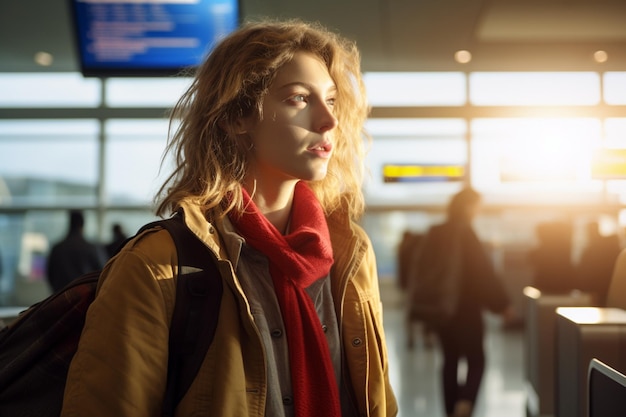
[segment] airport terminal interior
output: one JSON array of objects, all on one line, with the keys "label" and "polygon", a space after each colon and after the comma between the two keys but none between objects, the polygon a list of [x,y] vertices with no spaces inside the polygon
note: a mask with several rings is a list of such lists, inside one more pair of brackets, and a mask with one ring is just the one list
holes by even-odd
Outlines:
[{"label": "airport terminal interior", "polygon": [[[447,201],[466,184],[482,194],[482,206],[473,225],[511,299],[518,320],[504,323],[500,317],[485,313],[487,366],[473,417],[587,417],[588,401],[587,368],[592,357],[599,357],[626,374],[626,353],[619,353],[619,331],[626,331],[625,308],[617,255],[626,245],[626,3],[618,1],[555,0],[551,1],[469,0],[416,1],[412,0],[214,1],[244,20],[266,17],[293,17],[318,21],[358,41],[371,114],[365,127],[371,138],[367,162],[369,174],[363,189],[367,207],[361,222],[372,241],[376,256],[390,363],[390,377],[400,404],[400,417],[445,417],[441,397],[441,353],[437,341],[427,337],[419,323],[414,323],[415,345],[409,349],[405,315],[408,302],[398,274],[398,250],[404,234],[423,235],[431,226],[444,220]],[[152,198],[171,165],[161,158],[169,132],[167,115],[192,78],[161,73],[159,68],[105,70],[84,65],[74,5],[112,3],[105,1],[30,0],[0,4],[0,310],[5,318],[51,294],[44,271],[50,247],[66,233],[68,209],[80,209],[85,215],[85,236],[101,246],[112,240],[112,226],[119,223],[128,235],[155,218]],[[610,245],[608,262],[590,280],[614,291],[599,297],[576,277],[595,235]],[[560,290],[547,293],[537,290],[539,251],[560,265],[548,275]],[[163,11],[167,1],[134,2]],[[120,0],[116,6],[126,13],[138,12]],[[597,342],[598,329],[614,335]],[[181,2],[200,5],[207,0]]]}]

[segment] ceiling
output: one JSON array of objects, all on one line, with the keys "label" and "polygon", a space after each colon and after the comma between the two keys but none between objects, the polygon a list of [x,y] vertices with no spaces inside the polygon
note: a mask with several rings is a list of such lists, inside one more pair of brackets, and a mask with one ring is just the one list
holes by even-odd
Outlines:
[{"label": "ceiling", "polygon": [[[626,1],[622,0],[308,0],[241,0],[245,19],[264,17],[295,17],[318,21],[356,41],[362,51],[363,71],[515,71],[552,70],[556,71],[583,70],[603,71],[626,70]],[[78,71],[66,0],[5,0],[0,3],[0,72]],[[33,56],[39,51],[49,52],[54,58],[51,67],[42,67],[34,63]],[[460,49],[470,50],[474,59],[468,64],[458,64],[453,60],[454,52]],[[593,52],[601,49],[608,53],[608,60],[600,65],[593,61]]]}]

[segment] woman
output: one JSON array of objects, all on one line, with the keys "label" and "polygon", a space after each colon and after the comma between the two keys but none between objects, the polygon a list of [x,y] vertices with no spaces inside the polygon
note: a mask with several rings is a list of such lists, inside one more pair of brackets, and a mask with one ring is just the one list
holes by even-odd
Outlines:
[{"label": "woman", "polygon": [[[229,271],[221,270],[224,289],[215,337],[199,372],[176,411],[176,416],[394,416],[398,409],[390,386],[374,255],[368,237],[355,223],[364,206],[360,187],[363,167],[362,127],[368,112],[356,45],[320,27],[297,21],[247,24],[221,42],[198,70],[194,80],[173,111],[172,120],[181,122],[167,147],[176,159],[176,169],[160,190],[157,215],[182,211],[186,224],[219,258],[229,261]],[[174,299],[176,252],[168,232],[157,230],[138,237],[109,262],[88,316],[78,350],[69,370],[62,416],[158,416],[166,384],[168,335]]]}]

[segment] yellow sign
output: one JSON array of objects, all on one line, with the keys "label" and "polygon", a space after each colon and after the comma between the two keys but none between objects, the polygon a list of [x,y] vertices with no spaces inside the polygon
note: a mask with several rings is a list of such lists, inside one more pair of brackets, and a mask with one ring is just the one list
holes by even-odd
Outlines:
[{"label": "yellow sign", "polygon": [[409,164],[405,165],[397,164],[389,164],[383,166],[383,172],[384,182],[410,182],[433,181],[458,181],[462,179],[465,173],[465,167],[462,165],[419,165]]},{"label": "yellow sign", "polygon": [[626,149],[608,149],[600,149],[595,152],[592,159],[592,179],[626,179]]}]

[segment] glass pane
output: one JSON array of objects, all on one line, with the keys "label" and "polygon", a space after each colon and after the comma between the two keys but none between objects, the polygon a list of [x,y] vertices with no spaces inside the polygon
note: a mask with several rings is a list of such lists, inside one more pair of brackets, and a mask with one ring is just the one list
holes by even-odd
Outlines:
[{"label": "glass pane", "polygon": [[98,167],[98,122],[93,120],[30,120],[26,121],[0,121],[0,205],[72,205],[95,204]]},{"label": "glass pane", "polygon": [[616,141],[620,143],[620,145],[624,145],[624,141],[626,140],[626,118],[607,118],[605,121],[605,139],[610,142],[611,141]]},{"label": "glass pane", "polygon": [[[626,149],[626,118],[610,118],[605,121],[605,141],[603,145],[608,148]],[[624,204],[626,203],[626,180],[616,180],[607,180],[607,191],[611,199],[611,202],[618,202]]]},{"label": "glass pane", "polygon": [[604,99],[607,104],[618,105],[622,105],[626,104],[626,72],[608,72],[604,74]]},{"label": "glass pane", "polygon": [[162,155],[166,145],[168,124],[167,120],[109,120],[106,124],[107,145],[106,147],[105,176],[107,204],[123,204],[138,205],[151,204],[155,193],[169,173],[170,167],[166,165],[163,172],[159,173]]},{"label": "glass pane", "polygon": [[103,237],[102,242],[106,244],[112,240],[113,236],[112,228],[114,224],[120,224],[123,233],[128,237],[133,235],[146,223],[158,220],[158,218],[151,210],[134,210],[107,210],[104,216],[104,220]]},{"label": "glass pane", "polygon": [[443,136],[462,136],[466,134],[467,129],[465,120],[461,119],[450,119],[446,118],[430,119],[386,118],[367,119],[365,128],[370,134],[376,138],[385,137],[414,137],[418,136],[422,137]]},{"label": "glass pane", "polygon": [[2,262],[2,268],[0,272],[0,306],[12,305],[13,301],[12,296],[14,284],[14,274],[17,269],[18,261],[20,254],[20,245],[24,222],[22,214],[0,214],[0,229],[3,233],[0,233],[0,259]]},{"label": "glass pane", "polygon": [[111,107],[172,107],[178,100],[191,83],[191,78],[178,77],[176,78],[111,78],[107,80],[105,85],[106,91],[106,104]]},{"label": "glass pane", "polygon": [[364,81],[366,85],[369,103],[373,106],[457,106],[464,105],[466,101],[466,78],[464,74],[459,72],[423,72],[419,73],[399,72],[394,73],[388,72],[373,72],[364,74]]},{"label": "glass pane", "polygon": [[101,80],[91,78],[84,78],[78,73],[9,73],[0,75],[0,107],[55,107],[97,107],[101,100],[100,94]]},{"label": "glass pane", "polygon": [[566,201],[572,202],[601,203],[601,182],[591,180],[591,162],[592,150],[601,144],[601,123],[598,119],[574,118],[572,119],[477,119],[472,122],[472,178],[477,187],[485,190],[505,203],[518,202],[525,203],[562,203]]},{"label": "glass pane", "polygon": [[[3,274],[0,284],[0,305],[28,306],[43,299],[50,294],[51,290],[46,278],[46,266],[50,249],[52,245],[64,238],[67,232],[68,222],[67,209],[57,210],[34,210],[13,214],[0,214],[0,243],[4,263]],[[100,243],[97,237],[97,212],[93,210],[82,210],[85,217],[84,235],[86,239],[96,244]]]},{"label": "glass pane", "polygon": [[464,165],[467,160],[467,148],[465,138],[466,123],[460,119],[370,119],[365,126],[374,139],[367,160],[370,173],[365,185],[364,190],[368,206],[378,206],[422,204],[444,204],[450,194],[460,189],[460,182],[430,182],[392,183],[384,182],[384,165],[422,165],[437,164]]},{"label": "glass pane", "polygon": [[477,72],[470,74],[470,102],[475,105],[594,105],[599,103],[600,97],[600,81],[599,74],[590,72]]}]

